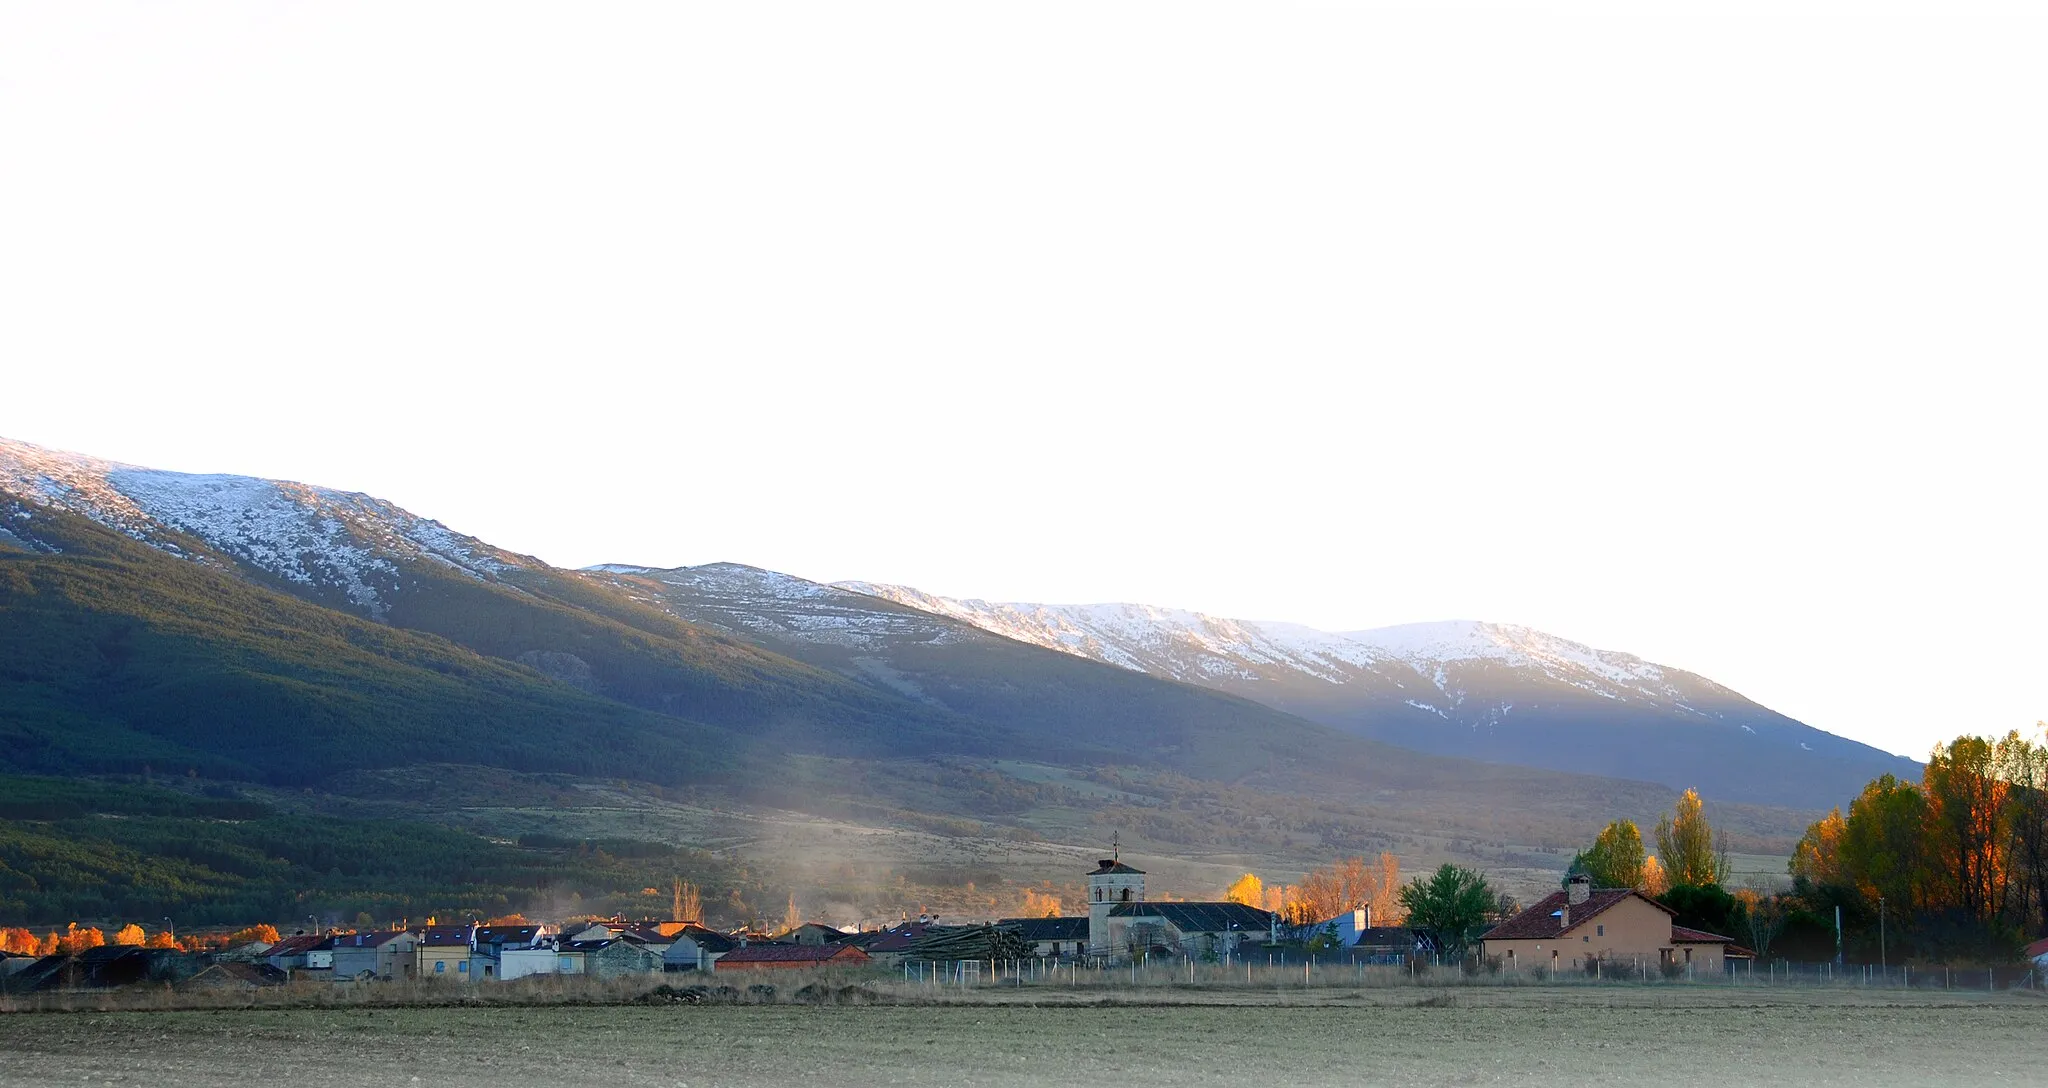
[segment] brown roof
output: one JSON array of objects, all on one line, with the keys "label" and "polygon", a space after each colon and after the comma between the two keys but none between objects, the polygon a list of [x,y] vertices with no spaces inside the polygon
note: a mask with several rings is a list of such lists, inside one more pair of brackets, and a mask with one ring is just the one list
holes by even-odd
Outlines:
[{"label": "brown roof", "polygon": [[1144,875],[1142,871],[1122,863],[1116,859],[1099,859],[1099,868],[1092,871],[1087,875],[1117,874],[1127,874]]},{"label": "brown roof", "polygon": [[756,944],[738,948],[728,953],[718,961],[721,968],[729,964],[742,964],[750,962],[821,962],[842,958],[852,962],[865,962],[869,957],[858,948],[843,944],[810,945]]},{"label": "brown roof", "polygon": [[1675,914],[1670,909],[1642,895],[1634,889],[1595,889],[1590,892],[1586,902],[1571,905],[1569,926],[1562,925],[1559,913],[1567,905],[1567,892],[1555,892],[1485,933],[1481,940],[1553,939],[1632,897],[1639,898],[1667,914]]},{"label": "brown roof", "polygon": [[302,954],[327,941],[328,937],[323,934],[305,934],[301,933],[284,938],[268,947],[264,952],[264,956],[273,956]]}]

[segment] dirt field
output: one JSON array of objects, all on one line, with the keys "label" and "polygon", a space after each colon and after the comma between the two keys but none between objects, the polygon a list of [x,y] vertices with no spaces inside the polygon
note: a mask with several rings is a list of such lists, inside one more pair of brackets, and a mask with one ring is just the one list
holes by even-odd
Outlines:
[{"label": "dirt field", "polygon": [[0,1088],[65,1084],[335,1088],[339,1086],[674,1086],[1061,1085],[1691,1085],[2016,1085],[2048,1082],[2039,1047],[2048,1034],[2048,1003],[2030,995],[1878,994],[1720,989],[1514,989],[1334,993],[1285,1005],[1240,994],[1215,1003],[1053,1005],[1024,1003],[862,1007],[764,1006],[235,1010],[0,1015]]}]

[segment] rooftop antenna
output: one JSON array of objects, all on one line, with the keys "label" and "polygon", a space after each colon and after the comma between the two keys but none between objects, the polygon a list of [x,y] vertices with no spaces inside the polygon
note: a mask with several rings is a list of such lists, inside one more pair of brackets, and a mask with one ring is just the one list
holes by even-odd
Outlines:
[{"label": "rooftop antenna", "polygon": [[1113,832],[1112,844],[1113,852],[1112,863],[1120,863],[1120,832]]}]

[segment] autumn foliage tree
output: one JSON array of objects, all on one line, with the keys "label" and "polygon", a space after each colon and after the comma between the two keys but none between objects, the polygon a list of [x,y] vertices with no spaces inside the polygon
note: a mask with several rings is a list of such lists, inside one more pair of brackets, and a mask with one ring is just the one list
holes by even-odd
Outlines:
[{"label": "autumn foliage tree", "polygon": [[1870,782],[1844,813],[1836,811],[1807,828],[1789,867],[1802,897],[1815,904],[1839,903],[1873,922],[1881,900],[1893,936],[1924,953],[1980,955],[2011,952],[2024,938],[2048,928],[2048,745],[2012,732],[1996,740],[1966,735],[1934,748],[1917,784],[1886,775]]},{"label": "autumn foliage tree", "polygon": [[1672,814],[1660,818],[1655,830],[1659,858],[1672,886],[1719,886],[1724,881],[1726,866],[1725,851],[1704,814],[1702,800],[1696,790],[1688,788],[1679,799]]},{"label": "autumn foliage tree", "polygon": [[58,939],[58,951],[68,954],[75,955],[89,949],[104,946],[107,942],[104,933],[96,928],[79,928],[76,923],[71,923],[66,933]]},{"label": "autumn foliage tree", "polygon": [[1577,855],[1568,871],[1587,875],[1594,886],[1608,888],[1644,888],[1648,858],[1638,825],[1628,820],[1615,820],[1600,832],[1592,846]]},{"label": "autumn foliage tree", "polygon": [[1231,884],[1224,892],[1222,900],[1254,907],[1264,907],[1266,899],[1264,884],[1257,875],[1247,872]]}]

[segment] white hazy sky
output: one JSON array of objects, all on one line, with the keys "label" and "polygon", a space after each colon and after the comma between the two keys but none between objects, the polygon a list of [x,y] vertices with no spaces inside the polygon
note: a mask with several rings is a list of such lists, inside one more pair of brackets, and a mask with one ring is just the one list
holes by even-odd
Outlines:
[{"label": "white hazy sky", "polygon": [[161,467],[293,478],[368,492],[555,564],[747,562],[821,579],[862,578],[998,600],[1143,601],[1344,629],[1454,616],[1518,622],[1702,672],[1814,725],[1912,755],[1953,734],[2025,728],[2048,713],[2041,372],[2048,332],[2048,29],[2031,4],[1717,3],[1695,10],[1631,4],[747,3],[694,4],[0,3],[0,435]]}]

